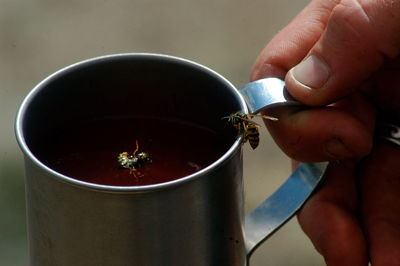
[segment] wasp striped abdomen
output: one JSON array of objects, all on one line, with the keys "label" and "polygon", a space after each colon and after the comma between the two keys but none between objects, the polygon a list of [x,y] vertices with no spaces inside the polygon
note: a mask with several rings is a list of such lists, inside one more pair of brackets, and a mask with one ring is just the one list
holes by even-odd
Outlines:
[{"label": "wasp striped abdomen", "polygon": [[255,124],[249,123],[247,127],[247,133],[245,137],[248,139],[249,143],[252,148],[252,149],[256,149],[258,147],[259,143],[259,129],[257,124]]},{"label": "wasp striped abdomen", "polygon": [[228,116],[223,118],[227,119],[230,123],[236,130],[238,134],[244,133],[244,142],[249,141],[250,146],[254,149],[258,148],[259,142],[259,125],[251,119],[256,116],[274,121],[278,120],[277,118],[269,116],[264,115],[250,114],[246,114],[240,111]]},{"label": "wasp striped abdomen", "polygon": [[231,115],[227,117],[230,123],[236,130],[238,134],[244,133],[244,142],[249,141],[250,145],[253,149],[257,149],[259,142],[259,128],[258,124],[252,121],[250,116],[241,112],[237,112],[237,113]]}]

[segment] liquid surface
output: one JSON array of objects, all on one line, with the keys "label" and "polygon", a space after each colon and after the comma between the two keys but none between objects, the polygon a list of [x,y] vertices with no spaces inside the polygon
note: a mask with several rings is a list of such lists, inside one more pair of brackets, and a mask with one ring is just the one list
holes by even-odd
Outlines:
[{"label": "liquid surface", "polygon": [[[109,117],[80,122],[53,131],[46,137],[38,154],[38,159],[54,170],[67,176],[87,182],[107,185],[122,186],[139,186],[167,182],[189,175],[211,164],[223,155],[232,144],[232,139],[221,136],[209,129],[180,121],[167,120],[145,117],[133,117],[127,118]],[[117,159],[118,155],[123,152],[133,153],[136,148],[136,140],[138,140],[139,146],[138,152],[147,152],[153,162],[137,169],[126,169],[121,167]]]}]

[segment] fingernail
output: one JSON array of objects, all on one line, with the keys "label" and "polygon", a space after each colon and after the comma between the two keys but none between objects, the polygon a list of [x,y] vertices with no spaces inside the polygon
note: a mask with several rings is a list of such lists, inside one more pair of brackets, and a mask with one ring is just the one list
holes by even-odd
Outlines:
[{"label": "fingernail", "polygon": [[339,159],[351,157],[353,154],[351,153],[340,139],[335,138],[328,141],[325,146],[326,152],[331,156],[336,159]]},{"label": "fingernail", "polygon": [[328,66],[321,60],[318,57],[311,55],[296,66],[292,68],[290,72],[295,81],[311,89],[317,89],[323,87],[329,78],[330,72]]}]

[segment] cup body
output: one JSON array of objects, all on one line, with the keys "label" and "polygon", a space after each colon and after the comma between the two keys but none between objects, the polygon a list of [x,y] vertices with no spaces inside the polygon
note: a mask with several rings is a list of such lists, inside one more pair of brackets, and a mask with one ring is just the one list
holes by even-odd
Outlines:
[{"label": "cup body", "polygon": [[220,121],[222,117],[240,110],[247,113],[247,105],[231,83],[215,72],[191,61],[163,55],[149,54],[121,54],[97,58],[81,62],[56,72],[37,85],[25,99],[17,115],[16,126],[17,139],[24,154],[29,247],[31,265],[246,265],[246,257],[243,227],[244,215],[241,136],[232,139],[232,145],[219,159],[207,167],[191,175],[172,181],[154,185],[125,187],[100,185],[84,182],[61,174],[46,166],[36,154],[37,147],[45,147],[52,144],[43,139],[43,133],[69,121],[102,116],[135,114],[162,117],[173,117],[203,125],[217,131],[227,130]]}]

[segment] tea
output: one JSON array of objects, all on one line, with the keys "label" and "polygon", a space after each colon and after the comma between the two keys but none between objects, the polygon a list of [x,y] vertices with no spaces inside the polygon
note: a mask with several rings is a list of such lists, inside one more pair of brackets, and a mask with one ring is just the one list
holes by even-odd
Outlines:
[{"label": "tea", "polygon": [[[103,117],[65,125],[49,132],[45,139],[48,144],[43,146],[36,152],[39,160],[54,170],[67,176],[87,182],[106,185],[123,186],[137,186],[168,182],[189,175],[211,164],[224,154],[232,144],[232,139],[207,128],[195,124],[177,120],[170,120],[153,117]],[[153,162],[134,169],[124,169],[118,162],[117,158],[120,153],[125,152],[133,154],[136,148],[136,140],[139,144],[138,152],[147,152]]]}]

